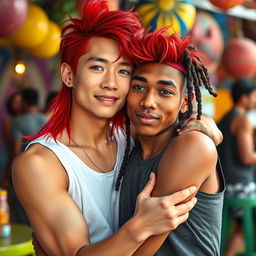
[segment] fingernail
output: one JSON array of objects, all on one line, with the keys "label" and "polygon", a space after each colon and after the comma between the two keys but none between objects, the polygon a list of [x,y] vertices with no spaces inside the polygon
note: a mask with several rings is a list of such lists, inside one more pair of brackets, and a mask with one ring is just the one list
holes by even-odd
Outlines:
[{"label": "fingernail", "polygon": [[195,203],[197,202],[197,198],[195,196],[193,199],[194,204]]},{"label": "fingernail", "polygon": [[192,186],[191,189],[192,192],[194,192],[198,189],[197,188],[196,186]]},{"label": "fingernail", "polygon": [[150,175],[149,179],[151,180],[153,176],[153,172],[151,172]]}]

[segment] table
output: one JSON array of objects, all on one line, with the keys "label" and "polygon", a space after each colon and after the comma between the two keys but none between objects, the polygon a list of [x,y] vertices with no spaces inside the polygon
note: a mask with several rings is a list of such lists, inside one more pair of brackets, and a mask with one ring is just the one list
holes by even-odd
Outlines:
[{"label": "table", "polygon": [[34,253],[33,247],[32,244],[32,237],[31,239],[32,230],[29,226],[25,225],[17,224],[11,224],[11,236],[9,237],[1,238],[0,236],[0,256],[19,256],[30,255]]}]

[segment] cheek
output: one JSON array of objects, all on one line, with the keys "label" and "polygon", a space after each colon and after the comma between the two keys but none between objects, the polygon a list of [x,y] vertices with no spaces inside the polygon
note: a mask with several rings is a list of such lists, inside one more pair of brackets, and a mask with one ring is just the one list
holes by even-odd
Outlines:
[{"label": "cheek", "polygon": [[129,108],[133,108],[139,105],[140,100],[140,96],[139,98],[138,94],[132,93],[131,90],[128,94],[127,101],[127,106],[128,104]]},{"label": "cheek", "polygon": [[168,102],[162,102],[161,106],[162,112],[164,115],[166,120],[168,120],[168,122],[172,122],[174,118],[176,120],[177,117],[180,111],[180,106],[179,102],[174,102],[174,100],[167,103]]},{"label": "cheek", "polygon": [[122,93],[126,96],[127,96],[130,88],[130,79],[125,79],[123,82],[122,80],[119,86],[119,90],[123,92]]}]

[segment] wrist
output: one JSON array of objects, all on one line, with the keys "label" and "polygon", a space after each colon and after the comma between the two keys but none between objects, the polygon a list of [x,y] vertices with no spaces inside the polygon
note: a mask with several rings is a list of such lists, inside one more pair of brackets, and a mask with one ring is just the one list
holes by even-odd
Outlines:
[{"label": "wrist", "polygon": [[126,231],[131,239],[132,240],[137,243],[142,244],[147,238],[151,236],[149,230],[146,230],[146,228],[144,224],[143,226],[143,222],[140,217],[135,215],[128,221],[124,224]]}]

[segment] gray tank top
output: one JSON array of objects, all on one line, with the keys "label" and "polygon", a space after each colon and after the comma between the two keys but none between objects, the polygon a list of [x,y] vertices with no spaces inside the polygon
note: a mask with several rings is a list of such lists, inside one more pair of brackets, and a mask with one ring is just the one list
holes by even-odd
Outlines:
[{"label": "gray tank top", "polygon": [[236,138],[229,128],[233,120],[240,113],[234,109],[227,113],[224,117],[220,122],[218,126],[221,131],[223,135],[223,140],[221,144],[217,148],[220,158],[225,178],[227,184],[234,184],[238,183],[247,184],[254,181],[254,171],[255,165],[245,165],[241,162],[238,154]]},{"label": "gray tank top", "polygon": [[[190,213],[189,219],[175,230],[170,233],[163,244],[155,255],[160,256],[220,256],[220,250],[221,224],[222,217],[223,197],[225,185],[220,165],[218,164],[219,175],[221,184],[220,192],[215,194],[211,194],[200,192],[197,193],[197,203]],[[125,173],[123,178],[120,197],[120,206],[119,225],[122,226],[126,221],[132,217],[135,209],[136,202],[136,198],[147,182],[151,171],[156,172],[158,164],[163,152],[153,158],[145,160],[140,160],[141,148],[137,145],[132,153]]]}]

